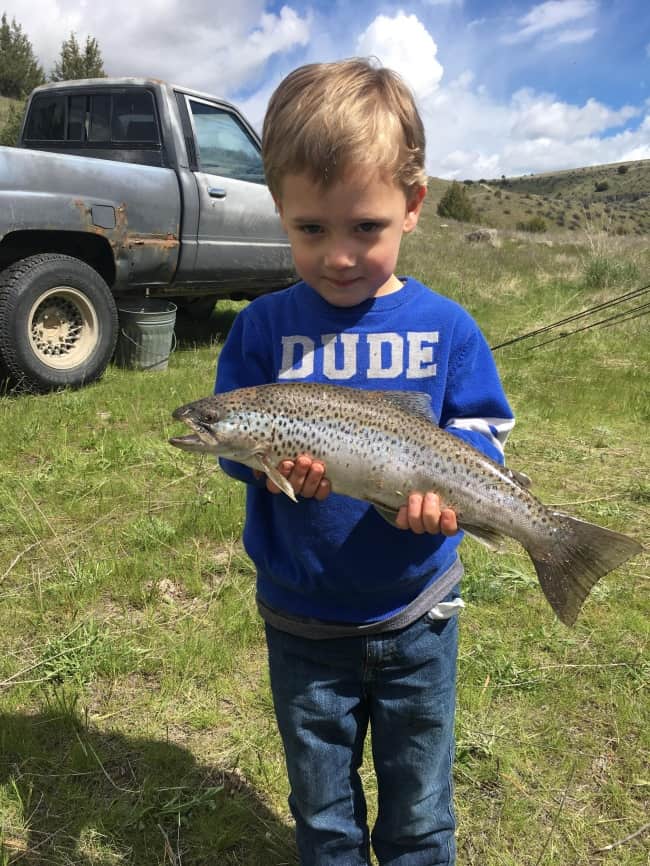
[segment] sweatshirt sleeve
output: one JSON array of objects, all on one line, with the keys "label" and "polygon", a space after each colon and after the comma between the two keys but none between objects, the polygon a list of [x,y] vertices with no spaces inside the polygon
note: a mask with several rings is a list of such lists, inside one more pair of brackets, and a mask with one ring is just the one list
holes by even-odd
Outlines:
[{"label": "sweatshirt sleeve", "polygon": [[471,328],[464,334],[450,360],[446,392],[439,424],[449,432],[463,439],[486,455],[500,463],[504,463],[504,446],[507,438],[514,425],[514,417],[502,387],[493,357],[485,339],[476,324],[470,319]]},{"label": "sweatshirt sleeve", "polygon": [[[270,382],[269,362],[263,351],[268,342],[261,339],[258,328],[247,307],[236,317],[218,358],[215,388],[215,393],[223,393],[239,388],[249,387]],[[265,487],[265,479],[257,479],[250,468],[231,460],[219,457],[219,463],[223,471],[235,479],[261,487]]]}]

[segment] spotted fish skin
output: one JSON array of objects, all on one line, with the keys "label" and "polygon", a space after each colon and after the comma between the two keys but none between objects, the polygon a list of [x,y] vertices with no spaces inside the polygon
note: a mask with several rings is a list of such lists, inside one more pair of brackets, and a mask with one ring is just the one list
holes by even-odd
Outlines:
[{"label": "spotted fish skin", "polygon": [[455,510],[460,527],[494,548],[504,536],[515,539],[527,550],[536,569],[542,589],[559,618],[568,625],[572,624],[592,586],[603,576],[643,549],[635,539],[549,509],[528,491],[528,478],[500,465],[459,438],[441,429],[433,419],[428,395],[410,392],[374,391],[314,383],[269,384],[236,390],[198,400],[174,410],[173,417],[188,424],[193,434],[169,439],[178,448],[225,457],[266,473],[286,494],[295,499],[292,488],[276,468],[281,461],[305,453],[323,462],[333,491],[373,503],[384,517],[393,520],[411,491],[436,491],[445,505]]}]

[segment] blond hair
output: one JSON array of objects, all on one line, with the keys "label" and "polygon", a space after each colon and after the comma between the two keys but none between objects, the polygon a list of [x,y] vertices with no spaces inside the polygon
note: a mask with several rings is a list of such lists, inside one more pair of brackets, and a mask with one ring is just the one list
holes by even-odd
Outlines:
[{"label": "blond hair", "polygon": [[427,177],[424,167],[425,141],[424,128],[411,91],[397,73],[361,57],[337,62],[310,64],[297,68],[284,79],[272,95],[264,121],[262,144],[265,173],[270,190],[276,200],[281,197],[282,180],[288,174],[307,174],[324,188],[339,180],[348,168],[373,166],[386,173],[408,193],[426,184]]}]

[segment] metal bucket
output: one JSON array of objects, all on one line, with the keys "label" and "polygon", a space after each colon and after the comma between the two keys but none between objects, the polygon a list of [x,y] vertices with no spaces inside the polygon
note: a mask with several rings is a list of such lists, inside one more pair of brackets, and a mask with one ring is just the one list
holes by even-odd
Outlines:
[{"label": "metal bucket", "polygon": [[175,347],[175,336],[174,331],[177,306],[170,301],[153,298],[140,298],[131,300],[119,300],[118,305],[118,312],[120,327],[114,360],[117,365],[125,368],[152,371],[158,371],[167,369],[169,357]]}]

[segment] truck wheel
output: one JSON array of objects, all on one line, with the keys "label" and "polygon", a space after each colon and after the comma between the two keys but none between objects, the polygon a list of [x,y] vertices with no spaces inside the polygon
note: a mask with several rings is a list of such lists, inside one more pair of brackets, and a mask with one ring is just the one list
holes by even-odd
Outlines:
[{"label": "truck wheel", "polygon": [[79,387],[100,378],[112,356],[118,335],[118,319],[115,301],[106,282],[94,269],[81,260],[61,254],[39,254],[16,262],[0,274],[0,368],[5,367],[10,377],[21,389],[39,392],[49,391],[64,386]]}]

